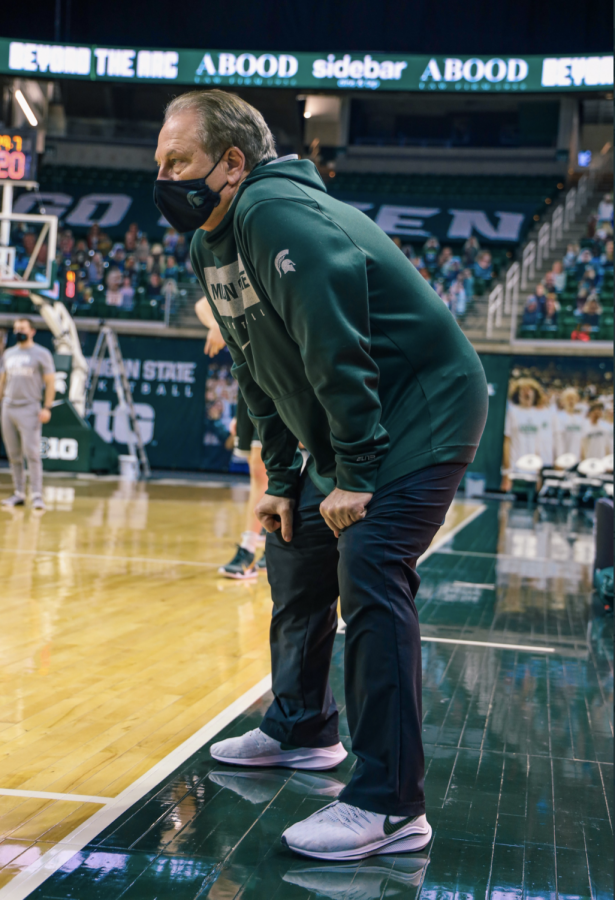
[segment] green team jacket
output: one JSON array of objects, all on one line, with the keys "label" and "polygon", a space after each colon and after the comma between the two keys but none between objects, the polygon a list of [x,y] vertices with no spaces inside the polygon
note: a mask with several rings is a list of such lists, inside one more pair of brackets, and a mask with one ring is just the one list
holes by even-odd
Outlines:
[{"label": "green team jacket", "polygon": [[302,461],[298,440],[310,451],[309,472],[316,485],[326,494],[336,485],[343,490],[371,492],[409,473],[439,463],[473,461],[487,415],[487,384],[479,358],[440,298],[386,234],[362,212],[329,196],[312,161],[287,158],[259,165],[247,176],[223,221],[212,232],[197,231],[191,243],[191,262],[231,352],[234,373],[262,442],[271,495],[295,497]]}]

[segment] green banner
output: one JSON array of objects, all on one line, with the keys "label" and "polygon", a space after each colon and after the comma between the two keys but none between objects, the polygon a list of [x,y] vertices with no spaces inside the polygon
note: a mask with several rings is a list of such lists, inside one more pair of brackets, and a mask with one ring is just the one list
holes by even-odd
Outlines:
[{"label": "green banner", "polygon": [[518,91],[540,92],[593,90],[613,86],[613,55],[588,54],[572,56],[441,56],[386,54],[366,52],[308,53],[198,49],[188,50],[71,45],[0,39],[0,73],[29,76],[78,78],[96,80],[236,86],[283,87],[366,90],[511,92]]}]

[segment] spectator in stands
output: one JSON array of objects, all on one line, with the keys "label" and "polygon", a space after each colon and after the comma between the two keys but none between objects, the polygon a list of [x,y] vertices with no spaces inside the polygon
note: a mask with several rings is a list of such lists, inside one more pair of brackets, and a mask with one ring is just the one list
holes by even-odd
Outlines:
[{"label": "spectator in stands", "polygon": [[134,299],[135,291],[132,285],[130,275],[125,273],[123,277],[121,292],[122,300],[121,305],[123,309],[132,310],[134,306]]},{"label": "spectator in stands", "polygon": [[582,325],[588,325],[592,328],[599,328],[600,324],[600,319],[602,312],[602,308],[595,293],[591,293],[582,309]]},{"label": "spectator in stands", "polygon": [[466,293],[466,297],[470,298],[474,296],[474,278],[471,267],[466,267],[462,272],[464,287]]},{"label": "spectator in stands", "polygon": [[566,274],[564,270],[564,266],[562,260],[556,260],[553,264],[552,268],[553,282],[555,291],[559,294],[564,290],[566,283]]},{"label": "spectator in stands", "polygon": [[[453,283],[461,270],[462,266],[460,257],[452,255],[452,250],[451,254],[439,268],[439,274],[444,277],[444,278],[449,285]],[[449,250],[452,248],[444,248]]]},{"label": "spectator in stands", "polygon": [[592,252],[589,248],[584,248],[579,254],[577,258],[576,269],[576,277],[579,282],[582,279],[586,269],[591,266],[593,257]]},{"label": "spectator in stands", "polygon": [[114,244],[110,253],[109,256],[115,266],[123,272],[126,258],[126,252],[123,244],[118,242]]},{"label": "spectator in stands", "polygon": [[596,290],[599,286],[600,282],[600,278],[599,274],[593,266],[587,267],[579,284],[579,288],[586,288],[589,292]]},{"label": "spectator in stands", "polygon": [[543,286],[546,294],[548,294],[556,291],[555,282],[555,276],[553,271],[547,271],[542,281]]},{"label": "spectator in stands", "polygon": [[540,316],[542,316],[544,309],[546,298],[546,293],[543,283],[537,284],[533,294],[530,299],[534,299],[537,304]]},{"label": "spectator in stands", "polygon": [[490,283],[493,277],[493,269],[491,253],[485,250],[480,252],[477,256],[476,261],[473,267],[473,273],[476,279],[486,283]]},{"label": "spectator in stands", "polygon": [[595,233],[595,240],[599,245],[600,252],[601,251],[606,241],[613,237],[613,225],[608,221],[601,221],[598,226]]},{"label": "spectator in stands", "polygon": [[125,235],[124,244],[127,253],[135,253],[137,242],[139,235],[139,228],[137,223],[133,222],[130,225]]},{"label": "spectator in stands", "polygon": [[438,256],[437,263],[437,268],[438,272],[444,274],[443,271],[446,266],[449,262],[452,257],[452,248],[449,246],[444,246],[441,250]]},{"label": "spectator in stands", "polygon": [[178,277],[178,268],[177,263],[174,256],[168,255],[165,259],[165,279],[172,279],[177,281]]},{"label": "spectator in stands", "polygon": [[422,251],[422,256],[425,266],[430,272],[435,271],[440,250],[440,244],[437,238],[431,235],[427,240],[423,246]]},{"label": "spectator in stands", "polygon": [[122,284],[122,274],[119,268],[114,266],[109,269],[106,280],[105,304],[109,306],[121,307],[123,300],[121,288]]},{"label": "spectator in stands", "polygon": [[600,203],[598,207],[597,215],[599,220],[606,220],[613,221],[613,197],[612,193],[606,193]]},{"label": "spectator in stands", "polygon": [[148,282],[149,290],[149,294],[152,300],[159,301],[163,299],[162,286],[162,280],[160,274],[154,270],[149,276]]},{"label": "spectator in stands", "polygon": [[70,259],[74,246],[74,239],[72,231],[70,229],[66,229],[61,232],[59,240],[59,247],[63,257],[66,257]]},{"label": "spectator in stands", "polygon": [[541,323],[543,327],[552,328],[556,328],[558,324],[558,318],[559,306],[555,292],[547,294],[546,298],[543,318]]},{"label": "spectator in stands", "polygon": [[463,245],[462,252],[462,259],[464,267],[472,267],[481,248],[478,239],[474,236],[470,236]]},{"label": "spectator in stands", "polygon": [[184,234],[180,234],[176,243],[174,255],[180,264],[189,263],[189,245]]},{"label": "spectator in stands", "polygon": [[530,296],[527,300],[522,316],[522,328],[528,328],[537,327],[541,321],[541,315],[537,300],[534,296]]},{"label": "spectator in stands", "polygon": [[456,318],[463,317],[466,311],[467,303],[467,296],[465,288],[463,273],[459,272],[449,288],[449,295],[451,302],[450,308]]},{"label": "spectator in stands", "polygon": [[612,238],[606,241],[604,249],[600,257],[600,265],[603,271],[608,270],[613,270],[613,253],[614,243]]},{"label": "spectator in stands", "polygon": [[90,228],[88,232],[87,239],[88,247],[91,249],[96,250],[100,239],[100,230],[99,225],[95,223]]},{"label": "spectator in stands", "polygon": [[165,266],[164,259],[164,249],[162,243],[154,243],[151,248],[150,252],[153,262],[152,271],[157,271],[159,274],[164,275]]},{"label": "spectator in stands", "polygon": [[148,258],[150,255],[150,246],[146,235],[143,235],[138,239],[135,254],[137,261],[141,264],[147,264]]},{"label": "spectator in stands", "polygon": [[87,266],[87,279],[90,285],[95,285],[102,283],[105,271],[104,264],[104,259],[101,253],[90,251],[93,253]]},{"label": "spectator in stands", "polygon": [[163,244],[165,252],[169,254],[173,254],[179,238],[179,235],[177,231],[170,226],[165,232],[163,239]]},{"label": "spectator in stands", "polygon": [[570,338],[571,340],[587,342],[590,341],[592,328],[590,325],[582,324],[576,327],[572,332]]},{"label": "spectator in stands", "polygon": [[567,246],[567,250],[563,260],[563,266],[566,271],[571,270],[576,268],[578,256],[579,256],[579,245],[576,243],[569,243]]}]

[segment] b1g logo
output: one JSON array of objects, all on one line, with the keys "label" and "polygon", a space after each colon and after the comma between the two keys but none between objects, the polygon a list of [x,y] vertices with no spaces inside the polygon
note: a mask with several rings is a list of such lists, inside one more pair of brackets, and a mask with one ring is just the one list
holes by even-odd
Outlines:
[{"label": "b1g logo", "polygon": [[78,457],[78,440],[71,438],[43,437],[41,440],[41,455],[43,459],[70,461],[75,461]]}]

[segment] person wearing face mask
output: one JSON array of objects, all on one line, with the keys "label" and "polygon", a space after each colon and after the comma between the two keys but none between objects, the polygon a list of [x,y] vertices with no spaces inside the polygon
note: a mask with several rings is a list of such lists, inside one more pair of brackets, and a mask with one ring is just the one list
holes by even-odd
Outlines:
[{"label": "person wearing face mask", "polygon": [[[340,597],[345,627],[346,708],[356,766],[339,800],[285,831],[281,840],[295,852],[323,859],[359,859],[374,854],[419,850],[429,843],[432,831],[425,814],[423,747],[421,737],[421,643],[415,597],[420,580],[415,568],[441,524],[482,435],[487,411],[487,384],[479,358],[438,296],[389,237],[362,212],[329,196],[312,160],[276,156],[273,137],[261,114],[234,94],[214,90],[183,93],[168,105],[157,148],[156,204],[178,232],[195,231],[190,250],[193,268],[233,359],[233,370],[262,444],[269,488],[255,510],[266,531],[267,572],[274,604],[270,635],[274,699],[258,729],[212,745],[211,756],[225,764],[315,769],[335,767],[348,755],[339,739],[338,712],[328,681]],[[299,441],[310,452],[305,467]]]},{"label": "person wearing face mask", "polygon": [[[34,343],[35,330],[29,318],[20,318],[13,323],[16,346],[5,351],[0,362],[0,399],[2,403],[1,427],[3,439],[10,465],[14,489],[13,494],[1,502],[3,507],[23,506],[25,502],[25,487],[24,456],[27,461],[30,480],[31,504],[33,509],[45,509],[42,493],[41,426],[50,421],[52,407],[55,396],[55,369],[52,354],[46,349]],[[41,405],[44,390],[44,401]]]}]

